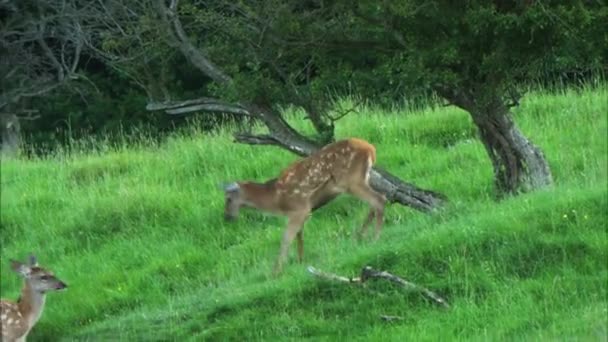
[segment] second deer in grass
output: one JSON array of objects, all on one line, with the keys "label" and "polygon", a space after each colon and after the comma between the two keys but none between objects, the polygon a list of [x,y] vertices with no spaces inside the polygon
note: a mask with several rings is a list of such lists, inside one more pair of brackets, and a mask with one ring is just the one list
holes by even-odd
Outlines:
[{"label": "second deer in grass", "polygon": [[18,273],[24,278],[25,282],[20,298],[17,303],[12,302],[4,299],[0,300],[1,341],[5,342],[14,341],[25,341],[29,332],[37,322],[41,315],[44,307],[46,291],[64,290],[68,286],[57,278],[49,271],[38,266],[35,256],[31,255],[28,265],[17,261],[11,260],[11,266],[14,271]]},{"label": "second deer in grass", "polygon": [[235,182],[225,186],[225,219],[230,220],[237,218],[240,207],[250,207],[271,213],[288,217],[288,223],[282,239],[279,255],[274,268],[274,274],[280,273],[287,257],[290,244],[296,237],[298,244],[298,260],[302,262],[303,252],[303,238],[302,227],[311,212],[326,204],[339,195],[346,192],[367,202],[371,208],[359,232],[359,236],[365,235],[369,225],[376,217],[376,228],[375,239],[379,238],[386,198],[372,189],[369,184],[369,174],[376,157],[375,147],[364,140],[352,138],[335,142],[326,146],[306,158],[295,162],[281,173],[279,177],[263,183],[249,182]]}]

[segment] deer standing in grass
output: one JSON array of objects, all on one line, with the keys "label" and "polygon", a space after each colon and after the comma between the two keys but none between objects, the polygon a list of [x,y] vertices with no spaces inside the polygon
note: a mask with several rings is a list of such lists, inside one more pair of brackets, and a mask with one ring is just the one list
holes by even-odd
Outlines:
[{"label": "deer standing in grass", "polygon": [[234,220],[238,215],[240,207],[244,206],[279,215],[287,216],[288,223],[281,242],[279,255],[274,268],[274,275],[280,274],[287,258],[289,247],[295,237],[297,238],[298,250],[298,261],[302,263],[303,251],[303,225],[311,212],[323,206],[339,195],[346,192],[368,203],[371,208],[368,215],[358,233],[359,237],[364,236],[370,223],[376,218],[375,240],[379,238],[383,220],[383,212],[386,201],[385,197],[372,189],[369,184],[369,174],[372,166],[376,159],[376,151],[374,146],[362,139],[352,138],[335,142],[324,147],[306,158],[295,162],[281,173],[279,177],[270,180],[265,183],[247,182],[235,182],[225,186],[225,219]]},{"label": "deer standing in grass", "polygon": [[29,264],[25,264],[17,261],[11,260],[11,266],[13,270],[21,275],[24,279],[25,283],[22,289],[21,296],[17,303],[2,299],[0,303],[1,335],[3,342],[21,341],[25,341],[28,334],[39,319],[44,308],[46,292],[66,289],[67,285],[63,282],[53,275],[53,273],[38,266],[35,255],[29,256]]}]

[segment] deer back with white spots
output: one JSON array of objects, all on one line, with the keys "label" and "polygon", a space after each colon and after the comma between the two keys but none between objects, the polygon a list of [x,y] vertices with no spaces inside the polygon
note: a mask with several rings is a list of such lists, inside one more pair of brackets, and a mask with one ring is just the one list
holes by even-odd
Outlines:
[{"label": "deer back with white spots", "polygon": [[303,237],[302,228],[310,213],[326,204],[342,193],[348,193],[368,203],[371,208],[358,233],[360,237],[365,235],[369,225],[375,217],[376,221],[375,239],[379,238],[383,220],[383,213],[386,200],[384,196],[373,190],[369,184],[369,173],[376,159],[376,151],[374,146],[362,139],[352,138],[335,142],[324,147],[308,157],[295,162],[281,173],[278,177],[263,183],[239,181],[224,186],[225,198],[225,220],[237,219],[240,207],[248,207],[287,217],[288,223],[282,239],[279,255],[274,268],[274,274],[280,273],[287,256],[289,247],[294,238],[297,238],[298,248],[298,260],[302,262],[303,252]]},{"label": "deer back with white spots", "polygon": [[31,255],[27,264],[11,260],[11,268],[24,278],[24,285],[21,292],[21,296],[17,302],[13,302],[5,299],[0,300],[0,308],[1,334],[3,342],[14,341],[25,341],[28,334],[41,316],[45,302],[45,296],[48,291],[64,290],[68,286],[56,277],[53,273],[43,268],[38,266],[36,257]]}]

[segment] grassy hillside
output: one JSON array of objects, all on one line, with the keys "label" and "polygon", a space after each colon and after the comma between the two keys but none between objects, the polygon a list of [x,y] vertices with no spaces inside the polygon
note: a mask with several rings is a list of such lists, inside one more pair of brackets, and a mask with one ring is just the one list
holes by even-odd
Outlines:
[{"label": "grassy hillside", "polygon": [[[418,112],[377,112],[370,108],[344,118],[337,127],[337,137],[359,136],[377,145],[378,165],[419,186],[444,193],[451,199],[447,208],[431,216],[397,205],[388,206],[383,234],[377,243],[352,241],[351,235],[366,215],[365,204],[344,196],[317,212],[305,225],[305,264],[295,263],[295,244],[283,276],[277,279],[269,278],[286,220],[245,210],[236,224],[223,222],[223,194],[216,185],[221,182],[246,178],[260,180],[272,177],[297,157],[276,148],[235,145],[226,131],[213,136],[190,132],[158,146],[142,145],[111,149],[101,141],[96,151],[61,153],[44,159],[2,160],[0,229],[2,297],[17,298],[22,281],[7,267],[9,258],[24,259],[30,250],[71,287],[66,292],[49,294],[44,314],[29,340],[277,340],[306,338],[333,340],[544,339],[607,340],[608,243],[606,233],[608,194],[607,139],[608,87],[528,95],[516,111],[516,120],[526,135],[543,148],[554,173],[555,187],[497,202],[493,200],[491,165],[466,113],[452,107],[431,108]],[[306,265],[354,277],[364,265],[387,270],[436,291],[450,301],[451,309],[440,309],[417,294],[380,282],[370,282],[367,289],[314,279],[306,271]],[[379,315],[398,315],[404,320],[389,323],[381,320]],[[294,124],[310,131],[306,121]]]}]

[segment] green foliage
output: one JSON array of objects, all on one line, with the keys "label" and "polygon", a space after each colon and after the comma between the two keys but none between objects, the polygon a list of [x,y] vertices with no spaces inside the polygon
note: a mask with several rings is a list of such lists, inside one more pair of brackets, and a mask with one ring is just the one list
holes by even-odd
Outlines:
[{"label": "green foliage", "polygon": [[608,56],[606,37],[598,28],[608,21],[606,6],[589,2],[576,3],[511,1],[492,2],[475,0],[462,2],[418,0],[382,3],[361,1],[356,4],[338,1],[333,3],[288,1],[241,2],[234,4],[219,0],[205,3],[183,3],[181,13],[197,35],[199,46],[209,52],[209,57],[234,78],[232,83],[212,88],[216,95],[235,101],[261,101],[279,105],[301,105],[309,101],[322,108],[335,95],[353,94],[387,106],[406,96],[410,101],[427,96],[438,86],[470,93],[480,102],[506,96],[513,86],[520,86],[535,79],[549,79],[569,73],[603,70]]},{"label": "green foliage", "polygon": [[[533,92],[515,113],[523,131],[544,146],[557,183],[552,188],[495,202],[491,199],[491,171],[481,144],[470,138],[471,128],[465,113],[452,107],[435,107],[412,113],[386,112],[370,107],[345,117],[337,129],[337,137],[360,136],[377,145],[379,165],[415,184],[448,194],[451,203],[441,212],[432,216],[394,205],[386,209],[386,224],[379,243],[354,242],[350,235],[365,216],[365,204],[344,196],[315,214],[306,225],[305,265],[300,265],[292,258],[281,278],[269,278],[285,221],[247,210],[234,225],[222,220],[223,195],[216,185],[236,179],[268,179],[296,157],[277,148],[234,145],[227,129],[215,134],[200,133],[196,128],[154,146],[143,140],[139,145],[78,150],[77,142],[71,152],[47,157],[2,161],[0,214],[1,264],[35,251],[41,264],[50,268],[71,287],[65,292],[48,294],[46,311],[30,336],[31,340],[147,340],[200,339],[219,340],[329,339],[414,340],[465,339],[470,340],[605,339],[608,242],[606,235],[608,128],[607,86],[559,93]],[[417,295],[378,281],[369,283],[367,289],[315,279],[305,273],[306,264],[344,275],[356,275],[364,264],[385,269],[438,292],[452,304],[450,310],[442,310]],[[0,283],[3,297],[17,298],[21,281],[4,266]],[[386,324],[378,315],[401,315],[404,320]],[[297,129],[310,130],[309,124],[287,114]]]},{"label": "green foliage", "polygon": [[[608,38],[603,29],[608,21],[608,7],[599,2],[577,1],[566,4],[559,1],[446,1],[414,0],[391,2],[360,1],[355,5],[347,1],[324,2],[320,1],[184,1],[180,2],[179,15],[190,40],[227,74],[234,79],[230,84],[216,84],[184,58],[160,18],[156,7],[146,2],[112,8],[113,19],[122,26],[119,32],[113,25],[91,26],[100,48],[106,58],[103,65],[88,51],[83,51],[81,72],[94,83],[99,92],[62,93],[44,100],[35,100],[32,104],[43,116],[41,120],[25,123],[24,129],[34,145],[53,144],[55,139],[69,144],[72,139],[95,134],[122,137],[130,132],[137,137],[144,131],[151,135],[172,131],[186,122],[185,118],[147,112],[144,105],[151,100],[182,100],[207,96],[213,96],[236,102],[261,101],[283,107],[311,105],[323,114],[337,97],[353,96],[390,110],[398,102],[412,108],[428,102],[434,86],[443,85],[451,89],[466,89],[476,92],[488,91],[503,97],[511,86],[539,82],[548,84],[557,79],[571,85],[605,71],[608,58]],[[230,120],[201,114],[199,122],[204,129],[212,129]],[[324,124],[332,123],[324,116]]]},{"label": "green foliage", "polygon": [[405,67],[404,74],[421,74],[429,83],[474,88],[482,85],[499,89],[518,81],[549,71],[558,72],[580,67],[593,69],[604,66],[607,48],[593,45],[606,39],[596,31],[596,27],[607,20],[605,6],[588,2],[565,5],[561,2],[525,2],[521,1],[503,2],[471,1],[464,2],[432,1],[412,1],[405,8],[396,3],[382,9],[379,15],[387,16],[389,21],[394,21],[394,33],[402,36],[404,40],[403,54],[404,61],[397,66]]}]

